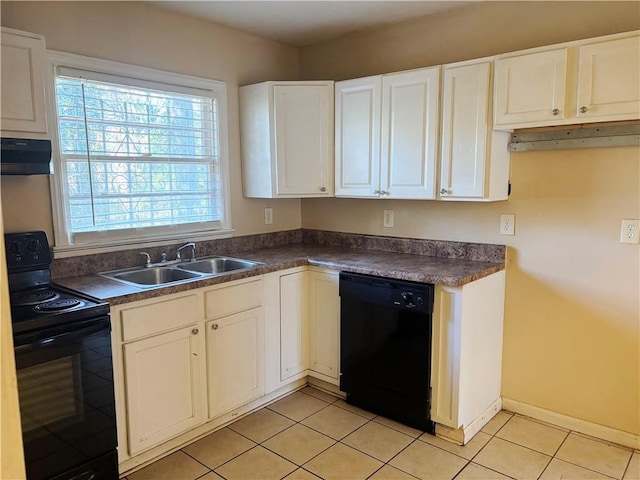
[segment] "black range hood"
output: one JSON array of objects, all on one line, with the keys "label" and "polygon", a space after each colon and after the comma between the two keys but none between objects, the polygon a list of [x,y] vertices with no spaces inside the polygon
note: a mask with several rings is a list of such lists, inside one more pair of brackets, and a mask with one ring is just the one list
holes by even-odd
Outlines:
[{"label": "black range hood", "polygon": [[50,174],[50,165],[52,153],[51,140],[20,139],[14,138],[1,138],[0,166],[0,173],[3,175],[27,175]]}]

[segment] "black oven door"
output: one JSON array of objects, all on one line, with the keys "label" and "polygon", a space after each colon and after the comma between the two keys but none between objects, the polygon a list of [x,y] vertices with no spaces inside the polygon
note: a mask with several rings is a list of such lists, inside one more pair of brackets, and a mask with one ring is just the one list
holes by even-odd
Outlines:
[{"label": "black oven door", "polygon": [[[79,478],[77,472],[84,478],[107,479],[117,479],[117,458],[115,451],[117,444],[109,316],[106,316],[19,335],[14,338],[20,407],[27,476],[30,480],[48,479],[60,475],[65,478],[65,472],[74,472],[73,478]],[[104,458],[110,458],[104,472],[94,471],[91,465],[95,463],[104,464]],[[83,469],[88,464],[85,476]]]}]

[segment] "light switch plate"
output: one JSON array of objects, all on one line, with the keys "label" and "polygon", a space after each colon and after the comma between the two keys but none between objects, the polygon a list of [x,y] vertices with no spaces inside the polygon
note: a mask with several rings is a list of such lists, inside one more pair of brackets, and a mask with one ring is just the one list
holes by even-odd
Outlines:
[{"label": "light switch plate", "polygon": [[511,214],[503,214],[500,218],[500,235],[515,235],[515,215]]},{"label": "light switch plate", "polygon": [[620,241],[621,243],[632,244],[640,244],[640,220],[636,219],[623,219],[621,228]]}]

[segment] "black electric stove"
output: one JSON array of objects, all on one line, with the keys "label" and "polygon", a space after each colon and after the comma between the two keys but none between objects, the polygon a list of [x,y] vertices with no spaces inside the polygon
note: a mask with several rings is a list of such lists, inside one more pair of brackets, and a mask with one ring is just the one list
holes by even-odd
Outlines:
[{"label": "black electric stove", "polygon": [[92,317],[109,314],[109,306],[105,303],[55,284],[51,280],[50,266],[51,254],[45,232],[27,232],[15,234],[6,234],[5,239],[11,310],[14,335],[34,330],[72,323]]},{"label": "black electric stove", "polygon": [[45,233],[37,231],[5,235],[5,241],[18,390],[27,479],[32,480],[118,480],[117,442],[111,344],[111,329],[108,304],[51,282],[51,252]]}]

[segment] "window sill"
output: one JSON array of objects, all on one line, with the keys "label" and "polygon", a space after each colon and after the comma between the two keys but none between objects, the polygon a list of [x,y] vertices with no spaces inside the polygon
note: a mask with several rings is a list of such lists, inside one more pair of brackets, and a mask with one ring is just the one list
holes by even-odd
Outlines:
[{"label": "window sill", "polygon": [[173,234],[146,240],[135,239],[107,241],[100,244],[96,243],[89,245],[75,245],[53,246],[54,258],[58,259],[128,250],[139,248],[146,248],[165,245],[172,242],[201,241],[215,240],[233,237],[234,229],[226,229],[213,232],[191,233],[186,232]]}]

